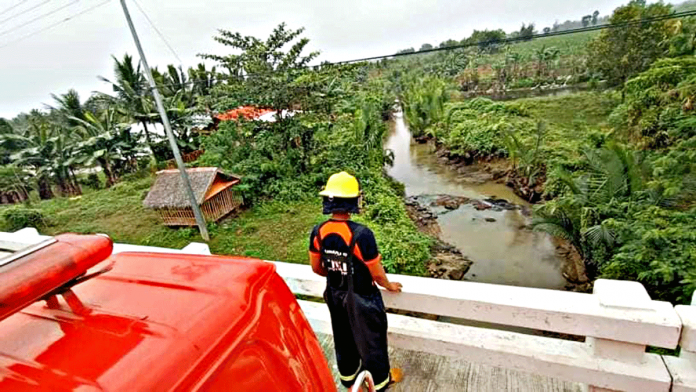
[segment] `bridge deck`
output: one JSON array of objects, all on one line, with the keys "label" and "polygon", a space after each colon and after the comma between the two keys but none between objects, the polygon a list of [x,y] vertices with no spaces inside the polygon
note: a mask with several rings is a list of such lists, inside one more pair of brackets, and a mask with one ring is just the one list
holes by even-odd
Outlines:
[{"label": "bridge deck", "polygon": [[[432,392],[468,391],[485,392],[518,391],[553,392],[580,392],[582,388],[579,384],[521,372],[477,364],[454,358],[400,349],[390,348],[390,359],[393,367],[399,367],[404,370],[405,376],[403,381],[389,389],[390,392]],[[332,335],[318,333],[317,335],[321,343],[337,384],[341,390],[335,359]]]}]

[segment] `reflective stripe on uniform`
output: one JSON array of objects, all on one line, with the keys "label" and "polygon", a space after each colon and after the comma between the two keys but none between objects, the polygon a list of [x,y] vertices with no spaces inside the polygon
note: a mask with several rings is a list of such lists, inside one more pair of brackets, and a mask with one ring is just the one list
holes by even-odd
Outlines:
[{"label": "reflective stripe on uniform", "polygon": [[344,381],[349,382],[354,380],[357,376],[362,366],[362,362],[360,359],[359,365],[356,371],[353,375],[349,376],[344,376],[339,372],[339,376],[342,381]]},{"label": "reflective stripe on uniform", "polygon": [[390,372],[387,376],[386,380],[381,383],[375,385],[375,389],[378,390],[383,388],[387,386],[387,385],[391,380],[391,374]]}]

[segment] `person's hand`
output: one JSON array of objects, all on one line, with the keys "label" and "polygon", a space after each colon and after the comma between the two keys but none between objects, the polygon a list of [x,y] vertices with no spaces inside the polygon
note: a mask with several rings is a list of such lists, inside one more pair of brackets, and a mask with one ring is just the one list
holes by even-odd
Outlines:
[{"label": "person's hand", "polygon": [[386,289],[391,292],[401,292],[403,287],[401,283],[395,282],[391,282],[387,285]]}]

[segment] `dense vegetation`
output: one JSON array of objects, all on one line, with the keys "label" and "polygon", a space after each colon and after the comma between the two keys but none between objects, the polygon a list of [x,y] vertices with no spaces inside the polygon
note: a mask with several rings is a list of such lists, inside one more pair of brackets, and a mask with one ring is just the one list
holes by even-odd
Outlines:
[{"label": "dense vegetation", "polygon": [[[646,286],[653,297],[687,304],[696,286],[696,155],[696,124],[693,107],[696,96],[696,62],[694,52],[696,22],[692,19],[679,19],[606,30],[596,35],[578,55],[584,57],[591,77],[604,80],[615,89],[602,92],[589,92],[561,97],[498,102],[483,98],[461,100],[461,76],[449,77],[442,73],[428,77],[417,77],[422,71],[418,64],[403,62],[396,76],[406,119],[415,135],[433,139],[450,157],[471,162],[503,158],[509,159],[508,184],[529,201],[546,200],[535,209],[534,228],[568,240],[584,260],[590,278],[603,277],[638,280]],[[633,1],[614,12],[607,23],[618,24],[671,13],[671,7],[660,3],[648,5],[642,1]],[[544,69],[540,62],[537,71]]]},{"label": "dense vegetation", "polygon": [[[634,279],[644,283],[654,298],[686,303],[696,287],[696,121],[693,113],[696,96],[696,19],[686,18],[649,23],[640,20],[674,12],[671,6],[635,0],[605,18],[596,13],[543,29],[545,33],[590,25],[635,23],[627,27],[536,39],[534,23],[508,34],[500,30],[475,31],[469,38],[444,41],[438,47],[469,46],[457,49],[427,53],[434,45],[422,44],[421,53],[373,63],[309,66],[318,54],[304,52],[308,42],[299,31],[279,25],[266,40],[221,30],[215,38],[227,51],[200,56],[217,64],[209,68],[201,64],[187,70],[171,66],[154,72],[182,152],[205,151],[192,165],[215,166],[244,177],[239,188],[248,208],[233,219],[210,225],[213,252],[305,262],[308,230],[322,219],[317,192],[331,173],[344,169],[358,176],[365,191],[364,213],[358,219],[374,230],[389,271],[422,274],[432,240],[420,234],[405,212],[400,186],[383,175],[393,156],[382,147],[397,97],[414,137],[433,140],[451,158],[470,163],[503,160],[509,161],[508,182],[525,199],[536,203],[534,228],[568,240],[585,262],[589,276]],[[114,59],[113,88],[113,94],[95,94],[84,101],[73,91],[54,96],[53,106],[0,121],[0,203],[18,204],[0,209],[0,229],[13,230],[28,224],[47,232],[105,232],[122,242],[177,247],[198,238],[195,229],[166,229],[141,203],[156,169],[165,167],[171,158],[146,79],[135,61],[127,55]],[[586,82],[586,87],[610,87],[568,95],[501,102],[478,96],[522,88],[534,91]],[[276,111],[274,121],[222,121],[216,116],[243,105]],[[521,37],[520,43],[502,44],[503,38]],[[693,3],[684,3],[678,10],[695,8]]]},{"label": "dense vegetation", "polygon": [[[366,66],[325,66],[310,70],[306,66],[317,54],[303,54],[308,40],[300,37],[302,30],[290,30],[280,24],[266,41],[221,30],[217,41],[242,53],[231,55],[206,54],[201,56],[218,62],[222,73],[199,66],[186,72],[171,66],[164,72],[155,72],[155,78],[165,98],[168,113],[183,151],[206,150],[194,165],[216,166],[242,176],[244,182],[237,189],[251,208],[232,222],[211,226],[213,251],[226,254],[244,254],[300,262],[306,260],[307,238],[312,225],[318,223],[321,208],[317,193],[331,173],[344,170],[354,173],[361,181],[365,195],[364,214],[358,219],[374,229],[388,271],[421,274],[429,254],[430,239],[419,233],[407,215],[397,186],[384,176],[383,168],[391,158],[382,148],[387,128],[385,121],[390,115],[395,97],[381,80],[368,78]],[[162,166],[170,156],[155,125],[160,121],[142,72],[127,55],[121,60],[115,58],[114,96],[95,95],[83,103],[74,91],[55,97],[56,106],[5,121],[0,143],[6,164],[0,173],[9,187],[3,187],[4,202],[23,201],[30,206],[12,207],[1,211],[6,230],[31,225],[46,231],[108,232],[118,241],[176,247],[195,236],[195,230],[171,230],[160,226],[152,213],[143,209],[140,203],[151,182],[149,171]],[[212,116],[243,105],[250,105],[275,110],[275,121],[224,121],[212,128]],[[33,197],[52,200],[37,204]],[[286,217],[296,212],[294,220]]]}]

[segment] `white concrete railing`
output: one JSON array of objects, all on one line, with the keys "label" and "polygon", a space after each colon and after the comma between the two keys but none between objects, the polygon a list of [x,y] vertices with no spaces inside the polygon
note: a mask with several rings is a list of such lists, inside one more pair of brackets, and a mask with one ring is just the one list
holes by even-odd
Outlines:
[{"label": "white concrete railing", "polygon": [[[461,358],[469,361],[534,373],[589,385],[589,390],[652,391],[671,391],[672,376],[660,355],[645,353],[646,345],[674,349],[680,342],[682,321],[671,304],[650,299],[643,286],[636,282],[597,280],[593,294],[587,294],[405,276],[389,276],[404,285],[403,292],[398,294],[382,292],[387,308],[425,313],[489,323],[583,336],[587,337],[585,343],[499,330],[466,326],[393,314],[388,315],[390,344],[402,348]],[[310,266],[275,262],[279,275],[283,277],[294,293],[321,298],[325,285],[325,279],[312,273]],[[317,332],[331,333],[329,313],[324,304],[300,301],[305,314]],[[684,384],[689,383],[689,376],[696,378],[696,369],[685,369],[688,359],[680,358],[678,364],[683,371]],[[696,311],[694,311],[692,335],[686,336],[696,353]]]},{"label": "white concrete railing", "polygon": [[[383,292],[385,304],[388,308],[567,334],[586,336],[586,343],[492,329],[473,327],[394,314],[388,314],[390,346],[460,358],[474,362],[523,371],[586,384],[592,390],[696,392],[696,306],[673,306],[668,303],[651,300],[642,285],[636,282],[599,280],[595,283],[593,294],[587,294],[405,276],[389,276],[404,285],[403,292],[398,294]],[[309,266],[274,262],[278,272],[295,294],[321,298],[325,285],[325,278],[313,274]],[[299,301],[306,316],[316,331],[331,334],[329,311],[323,303]],[[206,244],[191,243],[182,250],[114,244],[114,253],[137,251],[199,254],[211,254]],[[41,236],[33,228],[14,233],[0,233],[0,240],[21,242],[39,240]],[[647,345],[671,349],[681,346],[680,357],[661,356],[644,352]]]}]

